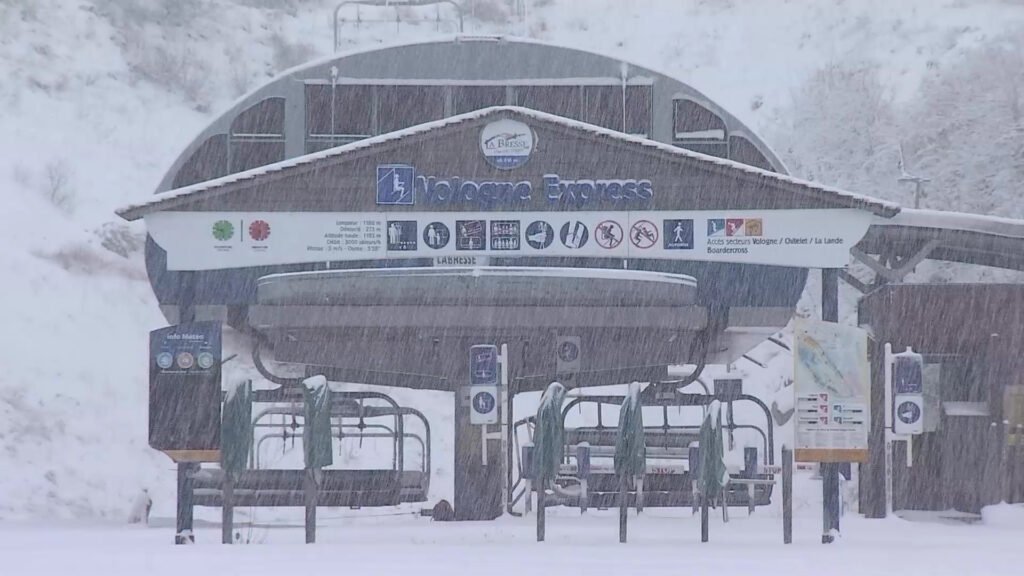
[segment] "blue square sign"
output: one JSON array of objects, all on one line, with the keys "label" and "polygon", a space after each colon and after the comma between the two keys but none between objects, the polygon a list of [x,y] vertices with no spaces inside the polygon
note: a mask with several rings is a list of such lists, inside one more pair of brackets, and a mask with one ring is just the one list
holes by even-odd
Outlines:
[{"label": "blue square sign", "polygon": [[492,345],[476,345],[471,347],[470,352],[470,385],[497,385],[498,381],[498,351],[496,346]]},{"label": "blue square sign", "polygon": [[692,219],[667,219],[663,221],[663,247],[667,250],[690,250],[694,248],[694,228]]},{"label": "blue square sign", "polygon": [[414,204],[415,167],[409,165],[397,164],[379,165],[377,171],[376,205],[406,205],[410,206]]},{"label": "blue square sign", "polygon": [[905,356],[896,356],[892,371],[892,376],[893,390],[895,394],[921,394],[923,390],[923,366],[916,358]]}]

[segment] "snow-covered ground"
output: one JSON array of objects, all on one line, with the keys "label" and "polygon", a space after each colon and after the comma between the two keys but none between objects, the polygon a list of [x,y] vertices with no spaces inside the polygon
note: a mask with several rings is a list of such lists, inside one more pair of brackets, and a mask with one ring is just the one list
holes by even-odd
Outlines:
[{"label": "snow-covered ground", "polygon": [[[103,524],[54,528],[53,519],[120,523],[139,490],[149,488],[157,515],[172,515],[174,474],[170,460],[146,447],[146,334],[164,323],[150,292],[138,250],[131,242],[143,229],[127,227],[126,258],[104,247],[115,207],[147,198],[176,155],[217,112],[282,68],[331,52],[330,1],[204,0],[9,0],[0,3],[0,166],[0,504],[0,520],[45,520],[47,524],[0,524],[2,557],[15,557],[28,573],[80,561],[82,554],[44,555],[45,550],[80,546],[86,558],[123,564],[157,574],[170,569],[167,558],[218,565],[241,555],[207,548],[199,553],[166,549],[167,530],[135,530]],[[1024,22],[1024,8],[1004,0],[633,0],[534,0],[529,23],[468,23],[467,32],[528,32],[541,39],[611,53],[675,74],[721,103],[756,129],[772,130],[793,89],[820,68],[834,62],[870,60],[880,67],[885,87],[901,98],[912,98],[924,73]],[[438,562],[489,538],[499,571],[534,558],[528,530],[511,521],[475,528],[408,522],[395,534],[408,534],[412,544],[442,538],[438,547],[416,546],[389,556],[390,563],[420,555]],[[552,563],[625,562],[627,555],[602,546],[615,541],[612,529],[579,526],[579,541],[564,544],[553,521],[549,545],[563,551]],[[451,439],[442,435],[451,417],[448,399],[421,399],[434,415],[436,498],[450,491]],[[675,543],[696,532],[690,519],[680,520],[678,533],[652,516],[637,523],[639,548],[646,529],[661,558],[682,556]],[[396,39],[391,25],[344,31],[344,49],[433,36],[433,26],[406,26]],[[768,399],[785,385],[787,359],[781,357],[767,373],[745,363],[738,367]],[[840,553],[848,566],[883,534],[852,519]],[[356,524],[325,533],[325,541],[370,541],[399,527]],[[944,543],[963,535],[982,549],[998,548],[985,528],[955,529]],[[281,563],[262,550],[243,561],[264,569]],[[923,542],[919,554],[942,559],[954,548]],[[331,547],[309,554],[309,562],[331,561]],[[741,558],[723,553],[706,556],[732,563]],[[352,554],[340,566],[368,560]],[[281,542],[302,538],[281,530]],[[367,546],[388,551],[388,540]],[[899,523],[888,534],[901,538]],[[762,568],[753,557],[747,569]],[[779,429],[780,445],[790,432]]]},{"label": "snow-covered ground", "polygon": [[1012,576],[1020,573],[1022,559],[1019,543],[1024,534],[1024,508],[1002,506],[997,514],[1017,517],[1014,526],[974,526],[844,517],[844,536],[830,546],[820,544],[820,515],[802,514],[795,519],[793,544],[783,545],[780,519],[772,515],[734,510],[727,525],[713,510],[709,543],[701,544],[699,515],[648,510],[638,516],[630,512],[628,544],[618,544],[617,511],[592,511],[583,516],[572,510],[556,510],[548,514],[546,542],[535,542],[535,517],[508,518],[486,523],[435,523],[426,518],[404,517],[353,518],[353,512],[322,511],[316,545],[306,547],[300,521],[288,527],[239,527],[240,540],[254,545],[221,547],[219,526],[198,528],[196,546],[172,546],[173,527],[167,522],[147,529],[114,524],[0,525],[0,559],[6,574],[43,574],[179,576],[183,574],[275,574],[333,573],[356,574],[476,574],[520,576],[531,573],[605,575],[726,574],[921,576]]}]

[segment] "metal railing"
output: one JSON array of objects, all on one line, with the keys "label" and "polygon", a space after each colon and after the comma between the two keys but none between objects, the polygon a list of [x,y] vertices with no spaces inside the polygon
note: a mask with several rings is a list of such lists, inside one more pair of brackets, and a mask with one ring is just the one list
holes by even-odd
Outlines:
[{"label": "metal railing", "polygon": [[[354,23],[357,29],[363,24],[373,24],[394,23],[398,32],[403,21],[401,8],[414,8],[435,5],[435,17],[431,20],[439,32],[442,24],[446,23],[457,24],[459,33],[464,33],[464,11],[461,5],[453,0],[348,0],[336,5],[332,17],[333,39],[333,49],[336,53],[340,48],[340,26],[346,23]],[[364,7],[386,8],[394,9],[394,18],[364,17],[361,9]],[[351,6],[355,6],[355,18],[351,20],[338,18],[342,10]],[[441,5],[450,5],[455,11],[457,18],[442,17]],[[425,20],[414,20],[419,23]]]}]

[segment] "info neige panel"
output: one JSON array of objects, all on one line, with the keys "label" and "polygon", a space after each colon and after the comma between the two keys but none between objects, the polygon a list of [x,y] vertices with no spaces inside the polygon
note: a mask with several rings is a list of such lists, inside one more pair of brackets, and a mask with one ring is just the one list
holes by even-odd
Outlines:
[{"label": "info neige panel", "polygon": [[222,351],[220,322],[198,322],[161,328],[150,332],[149,443],[152,448],[165,451],[207,451],[220,450],[221,373]]}]

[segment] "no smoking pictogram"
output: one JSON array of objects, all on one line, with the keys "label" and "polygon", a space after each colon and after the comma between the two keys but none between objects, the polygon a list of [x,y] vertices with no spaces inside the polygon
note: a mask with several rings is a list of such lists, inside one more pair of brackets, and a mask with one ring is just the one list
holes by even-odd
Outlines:
[{"label": "no smoking pictogram", "polygon": [[630,233],[630,239],[632,244],[638,248],[643,249],[649,248],[656,244],[659,236],[658,229],[652,222],[645,220],[640,220],[632,225]]}]

